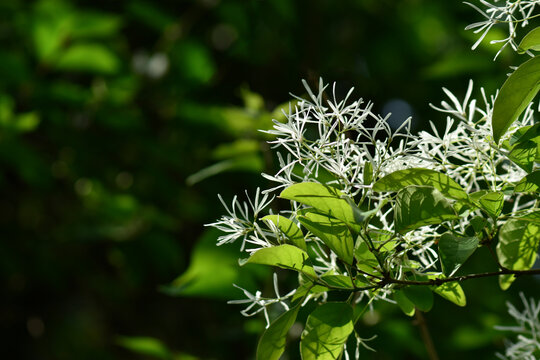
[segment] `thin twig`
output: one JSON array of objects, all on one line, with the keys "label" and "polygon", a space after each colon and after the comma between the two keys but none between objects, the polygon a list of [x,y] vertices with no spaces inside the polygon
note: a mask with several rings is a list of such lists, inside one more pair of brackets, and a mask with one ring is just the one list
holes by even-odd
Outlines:
[{"label": "thin twig", "polygon": [[439,360],[439,358],[435,347],[430,334],[429,329],[425,320],[425,318],[420,310],[416,309],[415,314],[416,321],[416,325],[418,325],[420,329],[422,339],[424,343],[430,360]]}]

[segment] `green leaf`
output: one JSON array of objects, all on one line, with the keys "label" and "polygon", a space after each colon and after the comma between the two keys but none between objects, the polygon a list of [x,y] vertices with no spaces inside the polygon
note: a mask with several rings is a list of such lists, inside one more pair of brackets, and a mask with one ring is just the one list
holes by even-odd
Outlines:
[{"label": "green leaf", "polygon": [[513,191],[517,193],[522,192],[537,192],[540,187],[540,171],[537,170],[529,174],[519,181],[516,185]]},{"label": "green leaf", "polygon": [[[537,253],[540,242],[540,223],[526,218],[514,218],[507,221],[501,228],[499,234],[499,241],[496,248],[499,261],[503,267],[513,270],[528,270],[533,266],[537,257]],[[506,290],[516,278],[512,275],[504,275],[499,278],[499,283],[502,289]]]},{"label": "green leaf", "polygon": [[415,313],[415,306],[411,300],[409,300],[402,290],[395,290],[393,295],[394,299],[401,310],[408,316],[413,316]]},{"label": "green leaf", "polygon": [[433,288],[432,291],[445,299],[450,301],[455,304],[462,307],[466,306],[466,297],[464,292],[462,288],[459,283],[455,282],[448,282]]},{"label": "green leaf", "polygon": [[150,356],[162,359],[172,359],[172,354],[168,348],[159,340],[155,338],[149,337],[135,337],[119,336],[116,340],[117,344],[124,348],[129,350],[135,353],[142,355]]},{"label": "green leaf", "polygon": [[232,286],[233,283],[250,291],[255,291],[257,278],[267,278],[269,269],[258,265],[248,265],[249,269],[238,267],[238,256],[240,249],[240,244],[235,243],[227,246],[216,247],[216,240],[222,232],[209,228],[197,242],[192,252],[189,266],[185,272],[179,276],[169,285],[160,287],[161,291],[172,296],[178,296],[201,297],[227,300],[237,296],[237,289]]},{"label": "green leaf", "polygon": [[119,17],[113,16],[103,13],[91,12],[86,11],[78,14],[74,17],[73,26],[70,35],[71,38],[90,38],[105,37],[113,35],[118,32],[121,25],[121,20]]},{"label": "green leaf", "polygon": [[398,192],[396,199],[394,223],[397,231],[402,234],[422,226],[433,224],[438,224],[448,220],[459,219],[449,201],[437,190],[431,187],[421,186],[408,186]]},{"label": "green leaf", "polygon": [[524,111],[540,89],[540,56],[536,56],[522,64],[510,75],[501,88],[494,105],[492,120],[492,128],[494,141],[498,143],[509,127],[520,115]]},{"label": "green leaf", "polygon": [[192,186],[204,180],[222,173],[234,171],[242,171],[260,173],[264,168],[264,162],[262,158],[259,154],[244,154],[246,155],[236,157],[218,162],[200,170],[193,174],[187,177],[186,182],[187,185]]},{"label": "green leaf", "polygon": [[520,167],[529,173],[532,171],[536,158],[537,158],[538,144],[531,140],[527,140],[529,141],[522,142],[513,147],[509,153],[507,157]]},{"label": "green leaf", "polygon": [[479,199],[477,203],[483,209],[489,214],[494,217],[496,217],[500,215],[503,209],[504,201],[504,194],[501,192],[488,192]]},{"label": "green leaf", "polygon": [[[397,244],[397,240],[390,240],[395,235],[391,232],[386,230],[378,229],[367,229],[367,235],[370,239],[376,249],[378,249],[383,252],[386,251],[390,251],[394,249]],[[357,244],[358,247],[358,241]]]},{"label": "green leaf", "polygon": [[328,291],[330,290],[326,287],[320,285],[316,285],[311,281],[307,281],[300,285],[297,289],[291,301],[294,303],[295,301],[299,299],[303,299],[305,295],[312,294],[318,294],[323,293]]},{"label": "green leaf", "polygon": [[524,36],[524,37],[520,43],[517,50],[519,54],[522,54],[529,50],[540,51],[540,27],[536,27],[536,28],[532,30]]},{"label": "green leaf", "polygon": [[479,240],[476,236],[470,237],[459,237],[455,236],[450,233],[446,233],[441,236],[438,244],[440,259],[443,271],[446,276],[452,276],[459,268],[474,252],[478,248]]},{"label": "green leaf", "polygon": [[307,211],[301,211],[297,217],[301,224],[307,228],[312,233],[318,237],[342,260],[348,264],[352,264],[353,260],[354,241],[348,226],[344,223],[332,217],[314,212],[307,209]]},{"label": "green leaf", "polygon": [[491,192],[484,190],[482,190],[477,192],[470,194],[470,199],[475,205],[484,210],[493,217],[499,216],[502,211],[504,203],[504,194],[501,192]]},{"label": "green leaf", "polygon": [[320,306],[311,313],[307,319],[306,326],[301,338],[300,348],[302,360],[333,360],[338,359],[343,350],[344,345],[353,330],[353,311],[349,304],[343,303],[327,303]]},{"label": "green leaf", "polygon": [[363,177],[363,181],[364,185],[369,185],[372,183],[373,179],[373,167],[371,161],[366,161],[364,166]]},{"label": "green leaf", "polygon": [[404,295],[420,310],[426,312],[432,308],[433,304],[433,294],[429,287],[424,285],[410,285],[412,286],[407,286],[402,289]]},{"label": "green leaf", "polygon": [[95,73],[111,74],[117,72],[120,66],[120,62],[117,56],[106,47],[100,44],[74,44],[62,53],[56,63],[56,68],[60,70],[75,71]]},{"label": "green leaf", "polygon": [[372,285],[368,281],[363,279],[359,277],[355,279],[354,284],[350,276],[342,275],[325,275],[320,278],[324,283],[333,289],[346,290],[352,290],[358,287],[366,286],[367,285]]},{"label": "green leaf", "polygon": [[524,126],[517,129],[512,135],[509,142],[510,146],[514,146],[516,144],[525,142],[529,140],[532,140],[537,143],[540,138],[540,123],[533,124],[535,125]]},{"label": "green leaf", "polygon": [[287,269],[298,271],[312,277],[316,277],[316,274],[312,267],[306,252],[292,245],[286,244],[283,245],[261,249],[253,253],[248,259],[240,261],[240,265],[243,265],[247,263],[251,263],[275,266]]},{"label": "green leaf", "polygon": [[264,332],[258,344],[257,351],[257,360],[278,360],[284,351],[286,343],[286,337],[290,328],[291,328],[295,321],[301,305],[297,305],[277,318]]},{"label": "green leaf", "polygon": [[470,220],[465,230],[465,234],[470,236],[474,236],[481,233],[487,224],[487,220],[484,217],[480,216],[476,216]]},{"label": "green leaf", "polygon": [[360,212],[355,210],[348,201],[344,198],[344,194],[334,188],[317,183],[311,182],[307,182],[292,185],[285,189],[280,195],[280,197],[298,202],[312,207],[324,214],[333,217],[342,221],[355,231],[359,231],[360,227],[359,225],[364,219]]},{"label": "green leaf", "polygon": [[307,251],[307,249],[305,241],[304,236],[301,230],[294,222],[287,218],[280,215],[268,215],[261,219],[271,223],[279,229],[288,239],[292,244],[296,246],[305,251]]},{"label": "green leaf", "polygon": [[354,289],[354,286],[350,277],[349,276],[341,275],[326,275],[321,277],[321,280],[330,287],[335,288],[346,290],[350,290]]},{"label": "green leaf", "polygon": [[374,269],[379,268],[379,264],[376,257],[369,249],[368,243],[361,237],[359,236],[356,241],[354,254],[356,259],[358,269],[368,273],[374,273]]},{"label": "green leaf", "polygon": [[446,175],[432,170],[419,168],[400,170],[387,175],[376,182],[373,186],[373,190],[379,192],[385,192],[398,191],[409,185],[419,185],[430,186],[438,190],[447,197],[459,200],[468,200],[467,192],[456,182]]}]

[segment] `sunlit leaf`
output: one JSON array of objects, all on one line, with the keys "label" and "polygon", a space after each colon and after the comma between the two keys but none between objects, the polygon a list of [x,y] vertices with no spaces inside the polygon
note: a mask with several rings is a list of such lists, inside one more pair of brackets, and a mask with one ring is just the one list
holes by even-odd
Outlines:
[{"label": "sunlit leaf", "polygon": [[329,290],[328,288],[320,285],[316,285],[311,281],[306,281],[298,287],[296,291],[291,300],[293,303],[297,300],[302,299],[306,296],[310,294],[318,294],[326,292]]},{"label": "sunlit leaf", "polygon": [[529,50],[540,51],[540,27],[536,27],[536,28],[532,30],[524,36],[520,43],[518,47],[518,53],[522,54]]},{"label": "sunlit leaf", "polygon": [[364,185],[370,185],[373,181],[373,166],[371,162],[372,161],[366,161],[364,165],[363,177],[363,181]]},{"label": "sunlit leaf", "polygon": [[302,360],[333,360],[338,359],[343,350],[344,345],[353,330],[353,312],[351,306],[345,303],[325,303],[313,311],[309,316],[306,322],[306,326],[302,335],[300,346]]},{"label": "sunlit leaf", "polygon": [[285,189],[280,195],[280,197],[291,200],[313,207],[323,214],[333,217],[342,221],[350,227],[359,231],[359,224],[364,220],[364,216],[359,212],[344,198],[344,194],[332,187],[312,182],[306,182],[292,185]]},{"label": "sunlit leaf", "polygon": [[529,173],[532,171],[536,158],[537,158],[538,144],[531,140],[519,143],[512,148],[507,157],[520,167]]},{"label": "sunlit leaf", "polygon": [[459,184],[446,175],[432,170],[419,168],[400,170],[387,175],[376,182],[373,186],[373,191],[381,192],[398,191],[410,185],[419,185],[430,186],[438,190],[447,197],[459,200],[467,200],[468,198],[467,194]]},{"label": "sunlit leaf", "polygon": [[296,246],[305,251],[307,251],[307,249],[305,241],[304,236],[301,230],[294,222],[287,218],[280,215],[268,215],[261,219],[265,221],[270,222],[280,230],[287,238],[292,244]]},{"label": "sunlit leaf", "polygon": [[321,239],[331,250],[335,252],[338,257],[348,264],[352,264],[354,248],[354,241],[348,226],[345,223],[330,216],[321,214],[311,211],[302,211],[297,218],[303,226],[307,228],[312,233]]},{"label": "sunlit leaf", "polygon": [[[528,270],[533,266],[536,260],[537,256],[538,247],[540,243],[540,223],[536,221],[531,221],[532,218],[528,219],[520,218],[512,218],[505,223],[501,228],[499,234],[499,241],[496,248],[499,261],[502,266],[512,270]],[[502,275],[499,279],[499,284],[503,290],[507,289],[516,278],[512,275]]]},{"label": "sunlit leaf", "polygon": [[520,65],[519,68],[510,75],[501,88],[495,101],[492,118],[492,128],[494,140],[497,144],[509,127],[520,115],[524,111],[540,89],[540,57],[537,56]]},{"label": "sunlit leaf", "polygon": [[519,181],[516,185],[514,189],[515,193],[524,192],[537,192],[540,187],[540,171],[536,171],[532,172]]},{"label": "sunlit leaf", "polygon": [[462,307],[466,306],[466,297],[464,292],[460,284],[456,282],[448,282],[433,288],[432,289],[433,292],[447,300],[457,305]]},{"label": "sunlit leaf", "polygon": [[445,221],[457,219],[458,217],[450,203],[439,191],[431,187],[419,186],[408,186],[398,192],[396,199],[395,212],[395,217],[394,219],[396,230],[402,234],[422,226],[433,224],[439,224]]},{"label": "sunlit leaf", "polygon": [[307,253],[297,247],[287,244],[261,249],[256,251],[247,259],[240,262],[241,265],[251,263],[274,266],[280,267],[285,269],[289,269],[301,272],[309,276],[316,277],[315,271],[313,269]]},{"label": "sunlit leaf", "polygon": [[372,273],[380,266],[375,255],[371,252],[368,244],[366,240],[359,236],[356,242],[355,247],[354,253],[356,261],[357,268],[365,272]]},{"label": "sunlit leaf", "polygon": [[408,298],[401,290],[395,290],[393,294],[394,299],[399,307],[403,312],[405,314],[408,316],[413,316],[415,313],[415,307],[414,303],[410,300]]}]

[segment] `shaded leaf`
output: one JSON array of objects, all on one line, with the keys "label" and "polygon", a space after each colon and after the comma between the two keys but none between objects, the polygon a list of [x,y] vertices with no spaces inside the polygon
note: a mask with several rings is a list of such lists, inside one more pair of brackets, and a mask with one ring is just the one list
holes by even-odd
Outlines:
[{"label": "shaded leaf", "polygon": [[302,335],[300,346],[302,360],[333,360],[338,359],[343,350],[344,345],[353,330],[353,312],[351,306],[345,303],[325,303],[313,311],[309,316],[307,320],[305,329]]},{"label": "shaded leaf", "polygon": [[459,268],[474,252],[478,248],[479,240],[476,236],[470,237],[459,237],[455,236],[450,233],[446,233],[441,236],[438,244],[440,259],[443,271],[446,276],[450,276],[456,272]]},{"label": "shaded leaf", "polygon": [[284,351],[286,343],[286,337],[289,330],[295,322],[300,306],[297,305],[277,318],[264,332],[258,344],[257,351],[257,360],[278,360]]},{"label": "shaded leaf", "polygon": [[262,158],[257,154],[248,154],[244,156],[240,156],[230,159],[224,160],[206,167],[187,177],[186,182],[187,185],[192,186],[202,181],[225,172],[236,171],[243,171],[259,173],[264,169],[264,163]]},{"label": "shaded leaf", "polygon": [[220,232],[212,228],[204,233],[197,243],[192,251],[190,264],[187,270],[168,285],[160,288],[162,292],[172,296],[195,296],[228,300],[237,296],[237,291],[232,285],[233,283],[252,292],[256,289],[256,275],[263,278],[267,276],[268,272],[266,268],[255,265],[249,265],[250,269],[238,267],[238,254],[240,250],[240,244],[232,244],[227,246],[217,247],[216,240]]},{"label": "shaded leaf", "polygon": [[364,165],[363,177],[363,181],[364,185],[369,185],[372,183],[373,179],[373,167],[371,161],[366,161]]},{"label": "shaded leaf", "polygon": [[410,285],[412,286],[407,286],[402,289],[405,296],[420,310],[426,312],[432,308],[433,304],[433,296],[432,292],[428,286],[422,285]]},{"label": "shaded leaf", "polygon": [[55,65],[57,69],[61,70],[74,71],[109,74],[114,73],[120,68],[120,62],[117,56],[106,47],[100,44],[74,44],[62,53]]},{"label": "shaded leaf", "polygon": [[116,341],[120,346],[133,352],[142,355],[150,356],[155,357],[162,359],[172,359],[172,354],[168,348],[159,340],[155,338],[149,337],[135,337],[119,336]]}]

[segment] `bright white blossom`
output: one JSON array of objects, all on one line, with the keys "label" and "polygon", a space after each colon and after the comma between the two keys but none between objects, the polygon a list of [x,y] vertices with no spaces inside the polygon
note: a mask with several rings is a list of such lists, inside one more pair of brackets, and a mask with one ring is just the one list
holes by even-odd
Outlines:
[{"label": "bright white blossom", "polygon": [[[508,161],[505,152],[491,140],[491,118],[495,95],[489,97],[482,88],[477,99],[471,79],[462,100],[444,87],[443,91],[449,99],[432,108],[444,114],[446,118],[443,124],[431,122],[431,131],[421,131],[417,136],[411,133],[410,118],[398,129],[393,131],[387,122],[388,116],[382,117],[372,112],[373,104],[360,99],[352,100],[352,88],[343,100],[338,100],[332,86],[332,98],[325,98],[324,91],[329,88],[321,82],[316,94],[305,84],[309,99],[298,98],[286,114],[286,122],[274,121],[274,128],[266,132],[276,137],[270,143],[277,151],[279,170],[274,174],[262,174],[276,185],[262,191],[257,189],[254,199],[241,202],[235,197],[230,208],[220,198],[228,214],[210,225],[225,232],[218,240],[218,245],[242,240],[242,249],[250,254],[260,249],[282,244],[286,238],[274,222],[259,220],[273,199],[269,194],[278,192],[295,183],[313,181],[335,185],[348,197],[377,211],[378,226],[369,224],[367,229],[395,234],[397,246],[385,257],[383,266],[392,272],[394,279],[405,279],[405,273],[411,271],[418,274],[437,273],[438,256],[435,241],[447,228],[447,224],[424,226],[403,234],[398,234],[394,228],[394,196],[390,193],[373,192],[371,179],[366,182],[366,163],[370,163],[373,170],[372,179],[378,179],[397,170],[423,167],[445,173],[470,193],[484,189],[500,191],[523,177],[526,173],[516,165]],[[312,244],[313,267],[317,275],[332,274],[348,275],[335,254],[315,235],[305,231],[306,241]],[[286,301],[293,293],[280,297],[275,281],[276,298],[265,298],[260,291],[252,294],[243,289],[247,299],[229,302],[235,304],[250,304],[241,314],[250,316],[263,311],[268,322],[267,307],[278,302],[286,309]],[[369,290],[358,291],[356,301],[368,298],[369,304],[377,300],[391,301],[392,284],[372,294]],[[519,127],[533,124],[533,110],[531,105],[507,132],[506,139]],[[467,211],[451,226],[463,233],[473,217],[481,214],[477,211]],[[291,201],[291,210],[279,212],[298,225],[297,212],[306,206]],[[513,212],[523,211],[531,205],[517,196],[513,205]],[[326,293],[305,295],[303,304],[315,298],[326,302]]]},{"label": "bright white blossom", "polygon": [[466,30],[474,29],[474,33],[481,34],[478,39],[472,47],[474,51],[494,26],[500,24],[507,28],[507,38],[492,40],[490,44],[502,44],[495,58],[509,45],[515,51],[519,48],[516,41],[517,31],[518,28],[527,26],[532,18],[536,17],[535,11],[538,5],[540,5],[540,0],[518,0],[514,1],[504,0],[496,0],[492,1],[480,0],[481,6],[478,6],[472,3],[465,2],[479,12],[484,17],[483,21],[476,22],[467,26]]}]

